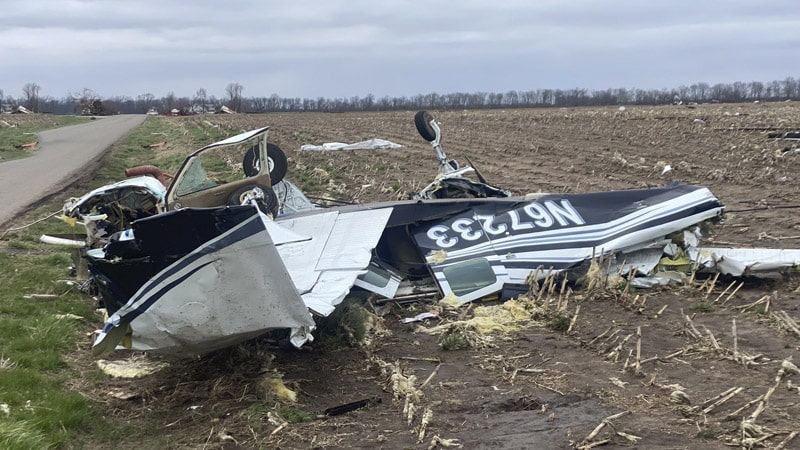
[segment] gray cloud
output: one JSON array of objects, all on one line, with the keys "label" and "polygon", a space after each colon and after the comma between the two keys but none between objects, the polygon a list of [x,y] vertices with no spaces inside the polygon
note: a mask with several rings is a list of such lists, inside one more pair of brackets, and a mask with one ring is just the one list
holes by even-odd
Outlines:
[{"label": "gray cloud", "polygon": [[88,87],[103,95],[167,94],[190,95],[201,87],[220,97],[229,82],[240,82],[248,96],[298,96],[409,95],[431,92],[524,90],[542,88],[674,87],[699,81],[720,82],[781,79],[800,75],[800,65],[795,54],[800,45],[800,4],[795,1],[736,2],[732,1],[674,1],[661,4],[629,0],[612,2],[582,1],[491,1],[481,0],[408,2],[404,1],[318,0],[287,2],[140,0],[132,3],[109,0],[6,0],[0,13],[0,89],[17,96],[26,82],[38,82],[43,94],[57,97]]}]

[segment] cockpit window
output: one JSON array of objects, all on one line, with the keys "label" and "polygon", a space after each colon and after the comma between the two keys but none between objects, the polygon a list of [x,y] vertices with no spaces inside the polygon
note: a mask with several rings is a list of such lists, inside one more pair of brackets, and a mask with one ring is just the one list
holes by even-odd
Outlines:
[{"label": "cockpit window", "polygon": [[488,260],[484,258],[478,258],[449,266],[443,269],[443,273],[451,289],[456,296],[460,296],[468,294],[490,285],[494,284],[497,280],[496,276]]},{"label": "cockpit window", "polygon": [[176,194],[180,196],[189,194],[216,186],[219,184],[211,179],[208,173],[204,168],[200,158],[196,158],[191,161],[179,185],[176,189]]},{"label": "cockpit window", "polygon": [[196,155],[191,161],[175,190],[175,195],[179,197],[215,187],[233,181],[239,180],[246,177],[243,167],[243,156],[250,146],[237,145],[211,148]]}]

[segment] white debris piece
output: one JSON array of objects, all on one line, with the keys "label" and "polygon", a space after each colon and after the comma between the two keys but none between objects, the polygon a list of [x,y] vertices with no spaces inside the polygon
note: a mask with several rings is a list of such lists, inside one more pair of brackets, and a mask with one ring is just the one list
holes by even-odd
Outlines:
[{"label": "white debris piece", "polygon": [[405,318],[402,319],[402,323],[406,324],[409,323],[421,321],[427,319],[437,318],[438,316],[435,314],[431,312],[423,312],[413,317],[409,317]]},{"label": "white debris piece", "polygon": [[800,265],[800,250],[796,249],[741,248],[702,248],[690,249],[690,257],[700,268],[734,276],[751,275],[757,276],[763,273],[777,272],[781,270]]},{"label": "white debris piece", "polygon": [[317,314],[325,316],[329,315],[344,298],[354,284],[357,277],[365,272],[372,256],[372,250],[376,245],[392,212],[391,208],[342,213],[334,212],[308,216],[290,217],[275,222],[281,227],[299,236],[308,236],[308,239],[286,242],[277,246],[277,250],[297,290],[308,308]]},{"label": "white debris piece", "polygon": [[301,146],[300,150],[307,151],[321,151],[344,150],[366,150],[389,149],[399,149],[403,146],[384,139],[373,138],[365,141],[349,144],[338,142],[325,143],[321,145],[313,145],[309,144]]}]

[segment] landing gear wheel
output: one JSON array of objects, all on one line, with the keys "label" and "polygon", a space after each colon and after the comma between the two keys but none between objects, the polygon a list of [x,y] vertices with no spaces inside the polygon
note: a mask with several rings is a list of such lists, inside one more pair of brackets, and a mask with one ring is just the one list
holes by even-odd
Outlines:
[{"label": "landing gear wheel", "polygon": [[273,218],[277,217],[279,205],[278,197],[271,187],[251,185],[253,186],[245,186],[238,189],[231,194],[228,200],[228,205],[233,206],[241,205],[245,201],[248,194],[255,194],[256,198],[256,204],[261,211],[267,214],[271,214]]},{"label": "landing gear wheel", "polygon": [[[270,182],[273,187],[284,178],[288,169],[288,160],[283,150],[275,144],[267,143],[267,150],[268,167],[270,176]],[[246,177],[251,177],[256,176],[260,171],[260,166],[258,160],[258,145],[253,145],[245,154],[243,160],[243,169]]]},{"label": "landing gear wheel", "polygon": [[415,114],[414,122],[417,129],[422,138],[429,142],[433,142],[436,138],[436,134],[435,130],[431,127],[430,123],[433,119],[433,116],[427,111],[420,111]]},{"label": "landing gear wheel", "polygon": [[283,150],[275,144],[269,143],[267,145],[268,166],[270,175],[271,185],[273,186],[283,180],[288,170],[288,160]]},{"label": "landing gear wheel", "polygon": [[258,146],[257,144],[248,149],[243,158],[242,164],[244,173],[246,177],[253,177],[257,175],[260,171],[260,165],[258,159]]}]

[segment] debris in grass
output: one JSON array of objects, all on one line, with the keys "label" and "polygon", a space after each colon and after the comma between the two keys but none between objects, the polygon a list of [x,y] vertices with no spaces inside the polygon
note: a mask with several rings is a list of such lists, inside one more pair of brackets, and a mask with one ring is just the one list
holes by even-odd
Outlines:
[{"label": "debris in grass", "polygon": [[462,448],[463,446],[458,439],[446,439],[442,438],[437,435],[435,435],[432,439],[430,444],[427,449],[430,450],[434,450],[437,446],[446,447],[451,447]]},{"label": "debris in grass", "polygon": [[97,366],[106,374],[116,378],[140,378],[157,372],[169,366],[169,364],[165,362],[150,360],[143,356],[133,356],[124,360],[111,361],[100,359],[96,361]]},{"label": "debris in grass", "polygon": [[75,314],[69,313],[65,313],[67,314],[56,314],[55,317],[59,319],[83,320],[85,318],[83,317]]},{"label": "debris in grass", "polygon": [[55,299],[59,297],[59,295],[53,294],[26,294],[22,297],[26,299],[39,300],[51,300]]},{"label": "debris in grass", "polygon": [[424,312],[417,315],[413,317],[402,318],[402,323],[409,323],[422,321],[426,319],[438,318],[437,314],[430,312]]},{"label": "debris in grass", "polygon": [[10,370],[16,367],[17,367],[17,363],[6,357],[2,355],[0,355],[0,370]]},{"label": "debris in grass", "polygon": [[297,401],[297,393],[291,389],[287,388],[280,377],[274,376],[276,377],[268,377],[264,379],[262,383],[274,393],[278,398],[284,401],[293,402],[293,403]]},{"label": "debris in grass", "polygon": [[323,413],[326,416],[335,416],[347,413],[364,407],[368,405],[372,402],[377,403],[381,402],[381,398],[367,398],[369,399],[364,399],[338,406],[325,409]]},{"label": "debris in grass", "polygon": [[117,389],[108,392],[108,396],[116,399],[125,401],[135,399],[141,395],[138,393],[121,389]]}]

